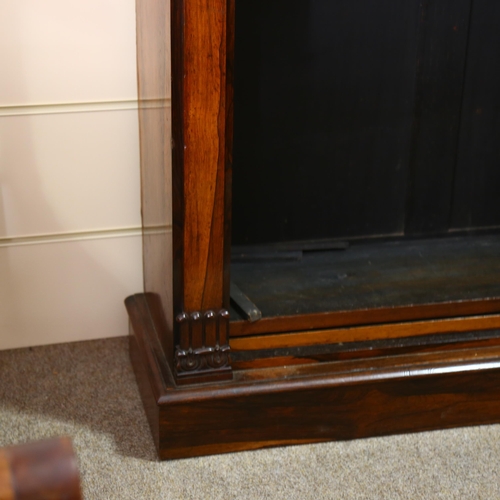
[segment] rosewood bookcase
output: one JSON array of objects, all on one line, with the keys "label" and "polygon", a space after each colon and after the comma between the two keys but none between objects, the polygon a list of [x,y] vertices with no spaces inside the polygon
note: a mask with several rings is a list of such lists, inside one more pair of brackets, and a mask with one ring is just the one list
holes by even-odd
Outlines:
[{"label": "rosewood bookcase", "polygon": [[130,352],[140,391],[161,460],[285,445],[347,439],[500,422],[500,201],[499,146],[500,8],[488,0],[380,1],[372,13],[374,2],[318,1],[314,8],[306,1],[180,0],[137,0],[137,35],[145,292],[125,299],[130,321]]}]

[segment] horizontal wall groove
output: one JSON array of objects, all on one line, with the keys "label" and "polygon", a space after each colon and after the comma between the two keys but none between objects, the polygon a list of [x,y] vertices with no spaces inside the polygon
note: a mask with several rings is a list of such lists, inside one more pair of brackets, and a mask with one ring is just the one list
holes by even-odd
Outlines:
[{"label": "horizontal wall groove", "polygon": [[[105,229],[75,232],[68,232],[49,234],[35,235],[12,237],[4,237],[0,238],[0,248],[5,247],[55,243],[89,240],[142,236],[142,228],[139,226],[132,227]],[[168,226],[163,229],[166,231],[170,231],[172,227]]]},{"label": "horizontal wall groove", "polygon": [[[58,103],[36,104],[0,105],[0,117],[13,116],[40,115],[50,114],[73,113],[104,112],[114,111],[137,110],[139,107],[137,99],[132,99],[128,100],[107,101],[93,102]],[[170,107],[170,98],[164,99],[153,99],[141,101],[140,108],[149,108]]]}]

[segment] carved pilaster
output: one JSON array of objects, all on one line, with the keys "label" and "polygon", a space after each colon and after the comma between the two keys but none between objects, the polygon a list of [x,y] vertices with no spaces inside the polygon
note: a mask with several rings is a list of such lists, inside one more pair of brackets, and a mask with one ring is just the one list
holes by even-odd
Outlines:
[{"label": "carved pilaster", "polygon": [[175,375],[178,383],[195,383],[210,380],[217,380],[231,378],[230,349],[228,342],[229,313],[226,309],[218,311],[211,310],[203,312],[181,313],[176,318],[179,335],[179,342],[175,350]]}]

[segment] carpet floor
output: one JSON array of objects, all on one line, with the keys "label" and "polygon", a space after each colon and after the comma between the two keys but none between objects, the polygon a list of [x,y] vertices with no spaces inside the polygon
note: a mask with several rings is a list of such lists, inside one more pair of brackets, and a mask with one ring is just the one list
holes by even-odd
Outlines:
[{"label": "carpet floor", "polygon": [[467,428],[344,442],[296,446],[166,462],[158,461],[128,356],[128,339],[119,338],[6,351],[0,352],[0,447],[61,435],[71,436],[78,456],[85,499],[204,499],[427,499],[500,499],[500,425]]}]

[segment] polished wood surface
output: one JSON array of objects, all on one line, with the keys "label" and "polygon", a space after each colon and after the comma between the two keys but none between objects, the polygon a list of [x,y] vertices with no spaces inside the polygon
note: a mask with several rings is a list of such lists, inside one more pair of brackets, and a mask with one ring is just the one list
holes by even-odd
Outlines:
[{"label": "polished wood surface", "polygon": [[[172,77],[176,85],[183,85],[182,116],[174,115],[174,127],[183,127],[183,142],[174,144],[174,149],[182,149],[183,160],[182,165],[183,178],[182,193],[174,192],[174,197],[182,197],[183,207],[183,232],[182,262],[183,268],[182,311],[201,311],[223,308],[223,290],[224,219],[225,209],[225,180],[226,80],[226,1],[216,1],[208,8],[203,0],[186,0],[181,2],[182,23],[172,25],[172,36],[176,38],[182,35],[183,45],[174,49],[182,51],[182,68],[172,67]],[[177,220],[175,220],[174,239],[177,231]],[[180,165],[176,165],[177,173]]]},{"label": "polished wood surface", "polygon": [[200,311],[223,308],[223,271],[225,195],[226,117],[226,3],[222,0],[208,10],[202,0],[173,0],[172,5],[173,16],[172,31],[173,50],[172,75],[174,86],[173,127],[174,135],[174,238],[176,264],[183,269],[176,290],[178,297],[177,311]]},{"label": "polished wood surface", "polygon": [[440,320],[417,321],[402,323],[394,323],[370,326],[305,331],[301,332],[233,338],[230,343],[232,349],[252,350],[267,349],[337,343],[410,337],[441,333],[450,333],[496,329],[500,329],[500,314],[453,318]]},{"label": "polished wood surface", "polygon": [[[230,135],[226,136],[226,121],[231,119],[228,103],[226,65],[228,6],[225,0],[218,0],[208,8],[203,0],[172,0],[172,52],[173,105],[172,109],[174,145],[173,152],[173,206],[174,308],[177,320],[174,327],[176,348],[176,373],[179,381],[196,377],[201,381],[207,378],[230,378],[231,374],[227,356],[228,342],[227,314],[228,282],[225,276],[225,257],[228,253],[228,226],[226,222],[230,192],[226,185],[226,170],[231,169],[227,156]],[[212,328],[212,317],[216,318],[216,335],[211,337],[205,333]]]},{"label": "polished wood surface", "polygon": [[457,350],[469,348],[479,348],[500,345],[500,330],[485,330],[487,331],[472,332],[468,331],[451,334],[434,334],[418,337],[402,337],[393,339],[335,344],[321,344],[314,346],[298,346],[272,349],[232,351],[232,365],[235,370],[242,370],[322,363],[343,360],[366,359],[416,353],[436,351]]},{"label": "polished wood surface", "polygon": [[4,450],[0,450],[0,500],[15,500],[14,491],[13,481],[8,458]]},{"label": "polished wood surface", "polygon": [[[500,422],[500,345],[447,348],[437,347],[407,354],[331,362],[235,371],[233,381],[180,388],[175,386],[162,352],[154,349],[155,332],[148,314],[135,314],[148,303],[139,295],[128,305],[131,309],[131,345],[133,366],[140,386],[149,388],[142,393],[161,459],[170,459],[293,444],[318,442],[336,439],[346,439]],[[144,360],[149,360],[155,368],[143,369]]]},{"label": "polished wood surface", "polygon": [[56,438],[47,440],[0,449],[0,500],[34,500],[41,499],[80,500],[82,499],[77,461],[69,438]]},{"label": "polished wood surface", "polygon": [[488,300],[466,301],[457,303],[427,304],[419,306],[405,306],[320,313],[307,315],[279,316],[262,319],[254,323],[242,320],[231,322],[230,327],[231,338],[237,337],[277,333],[287,333],[295,331],[330,329],[349,326],[376,325],[407,321],[411,322],[419,319],[452,318],[458,315],[462,317],[495,313],[500,310],[500,299],[490,299]]}]

